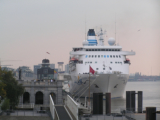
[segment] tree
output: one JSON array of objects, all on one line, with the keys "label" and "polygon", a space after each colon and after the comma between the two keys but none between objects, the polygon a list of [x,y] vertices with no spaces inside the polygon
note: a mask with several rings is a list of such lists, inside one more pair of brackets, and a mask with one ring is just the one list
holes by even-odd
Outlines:
[{"label": "tree", "polygon": [[9,109],[9,99],[5,99],[1,107],[2,110],[6,110]]},{"label": "tree", "polygon": [[18,81],[14,79],[16,78],[13,77],[13,75],[12,71],[1,70],[0,68],[0,76],[1,80],[6,86],[5,85],[4,89],[6,92],[6,96],[9,100],[10,102],[10,106],[11,104],[14,108],[19,102],[19,98],[24,92],[24,86],[23,88],[22,84],[18,84]]},{"label": "tree", "polygon": [[[0,79],[0,93],[1,99],[4,98],[5,98],[6,94],[6,90],[5,92],[4,87],[6,86]],[[1,100],[0,102],[1,104]]]}]

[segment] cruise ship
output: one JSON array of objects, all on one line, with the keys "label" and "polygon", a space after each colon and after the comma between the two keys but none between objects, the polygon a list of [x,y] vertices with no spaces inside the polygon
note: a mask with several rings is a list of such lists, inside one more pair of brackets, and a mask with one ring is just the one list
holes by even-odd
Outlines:
[{"label": "cruise ship", "polygon": [[[94,29],[89,29],[88,33],[87,34],[87,39],[83,41],[83,46],[81,47],[74,47],[70,53],[69,64],[69,73],[71,77],[71,79],[69,82],[69,90],[71,94],[71,95],[80,97],[83,96],[88,96],[88,94],[97,93],[111,93],[111,97],[114,98],[122,97],[129,77],[129,67],[131,63],[127,56],[131,55],[135,55],[135,52],[131,50],[132,51],[123,51],[121,46],[117,44],[114,38],[109,38],[108,40],[108,44],[110,45],[105,46],[104,43],[104,36],[105,32],[101,29],[99,33],[95,34],[95,33]],[[90,66],[95,72],[94,74],[90,73],[89,74]],[[96,41],[98,37],[99,41]]]}]

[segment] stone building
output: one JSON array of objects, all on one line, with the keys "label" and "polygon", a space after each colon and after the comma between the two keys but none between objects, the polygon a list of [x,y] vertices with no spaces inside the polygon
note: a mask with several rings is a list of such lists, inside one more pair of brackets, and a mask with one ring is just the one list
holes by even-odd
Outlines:
[{"label": "stone building", "polygon": [[22,84],[25,88],[25,93],[24,91],[23,97],[22,95],[19,99],[19,104],[27,104],[31,103],[35,105],[43,105],[48,106],[49,104],[49,95],[51,95],[53,99],[55,104],[62,104],[62,81],[58,80],[56,82],[52,82],[48,80],[43,81],[45,82],[39,81],[41,82],[35,81],[27,81],[19,80],[18,82]]}]

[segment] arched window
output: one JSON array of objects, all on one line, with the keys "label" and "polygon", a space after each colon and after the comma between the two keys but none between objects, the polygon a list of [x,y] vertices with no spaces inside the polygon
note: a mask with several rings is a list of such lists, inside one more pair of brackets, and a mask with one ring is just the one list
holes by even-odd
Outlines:
[{"label": "arched window", "polygon": [[30,94],[28,92],[24,92],[23,97],[23,103],[25,104],[26,103],[30,103]]},{"label": "arched window", "polygon": [[43,104],[43,93],[39,91],[38,91],[35,96],[35,104]]}]

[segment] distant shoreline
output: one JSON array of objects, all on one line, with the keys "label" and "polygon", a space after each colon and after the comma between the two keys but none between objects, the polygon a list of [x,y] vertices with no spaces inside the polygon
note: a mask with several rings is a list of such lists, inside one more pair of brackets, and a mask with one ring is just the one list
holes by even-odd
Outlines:
[{"label": "distant shoreline", "polygon": [[130,82],[160,82],[160,80],[153,81],[149,81],[145,80],[146,81],[127,81]]}]

